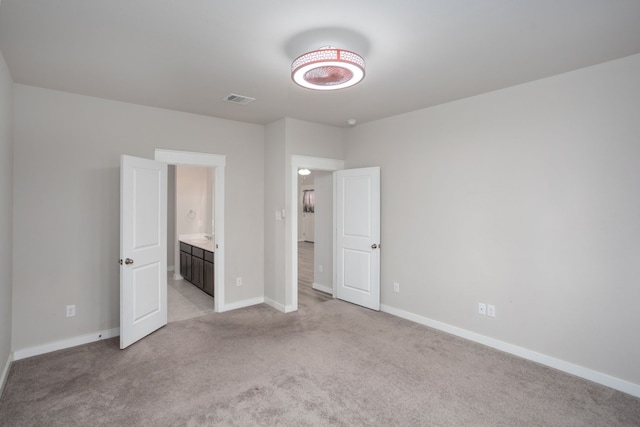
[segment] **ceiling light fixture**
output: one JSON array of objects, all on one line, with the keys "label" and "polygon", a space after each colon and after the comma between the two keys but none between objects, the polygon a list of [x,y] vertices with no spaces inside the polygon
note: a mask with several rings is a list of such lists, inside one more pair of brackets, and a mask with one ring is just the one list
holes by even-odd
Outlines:
[{"label": "ceiling light fixture", "polygon": [[303,87],[318,90],[335,90],[350,87],[360,82],[365,77],[365,63],[363,58],[355,52],[336,48],[330,46],[326,46],[314,51],[305,53],[294,60],[291,69],[291,75],[294,82]]},{"label": "ceiling light fixture", "polygon": [[298,172],[298,174],[302,176],[306,176],[310,174],[312,172],[308,169],[299,169]]}]

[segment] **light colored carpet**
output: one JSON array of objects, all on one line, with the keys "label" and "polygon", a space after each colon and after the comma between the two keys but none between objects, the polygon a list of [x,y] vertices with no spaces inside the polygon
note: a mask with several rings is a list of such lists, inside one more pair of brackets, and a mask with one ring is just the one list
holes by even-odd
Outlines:
[{"label": "light colored carpet", "polygon": [[11,368],[5,392],[0,402],[0,426],[258,426],[569,426],[640,426],[640,399],[387,314],[375,312],[332,299],[286,315],[263,305],[171,323],[125,350],[118,350],[118,339],[110,339],[15,362]]}]

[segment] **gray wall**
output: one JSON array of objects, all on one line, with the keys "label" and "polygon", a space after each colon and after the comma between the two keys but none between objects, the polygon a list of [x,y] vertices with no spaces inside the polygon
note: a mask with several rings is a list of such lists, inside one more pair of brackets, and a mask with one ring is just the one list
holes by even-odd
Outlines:
[{"label": "gray wall", "polygon": [[[291,181],[291,176],[288,172],[291,167],[291,158],[295,155],[343,160],[344,156],[344,131],[340,128],[287,118],[286,123],[286,156],[285,199],[286,206],[291,206],[291,186],[297,184]],[[285,251],[282,255],[284,259],[287,273],[291,270],[290,262],[293,252],[297,250],[297,245],[292,246],[291,241],[297,241],[296,236],[291,236],[292,230],[287,225]],[[292,303],[292,295],[286,291],[293,288],[289,274],[286,274],[284,283],[286,302],[286,307]]]},{"label": "gray wall", "polygon": [[318,157],[343,160],[344,152],[344,133],[343,129],[304,121],[295,119],[286,118],[286,141],[287,159],[290,160],[290,156],[294,155]]},{"label": "gray wall", "polygon": [[264,219],[265,229],[265,244],[264,248],[265,270],[265,299],[272,304],[278,302],[283,305],[285,298],[283,285],[285,279],[285,267],[283,255],[285,250],[285,230],[286,220],[276,220],[276,211],[280,211],[285,208],[285,156],[286,134],[286,121],[283,119],[266,126],[265,135],[265,173],[264,177],[265,199]]},{"label": "gray wall", "polygon": [[[274,212],[290,205],[290,155],[344,158],[348,167],[382,166],[382,304],[640,384],[640,344],[635,340],[640,314],[635,305],[640,298],[640,241],[638,185],[640,181],[640,55],[624,59],[495,92],[362,125],[346,131],[287,118],[265,127],[17,85],[13,86],[4,61],[0,61],[0,251],[0,364],[6,360],[11,350],[19,350],[118,326],[119,155],[126,154],[152,158],[155,148],[227,154],[226,199],[227,303],[264,296],[284,306],[291,302],[285,286],[288,256],[286,221],[275,221]],[[476,315],[478,301],[496,305],[496,319]],[[64,319],[64,305],[77,304],[77,317]],[[392,292],[393,281],[401,282],[400,293]],[[235,287],[236,276],[243,276],[243,286]],[[15,101],[12,144],[12,97]],[[264,179],[264,190],[254,184]]]},{"label": "gray wall", "polygon": [[[382,304],[480,334],[635,383],[640,385],[640,342],[638,338],[640,285],[640,54],[546,79],[362,125],[348,131],[345,153],[346,167],[381,165],[382,231],[381,300]],[[497,318],[477,315],[478,301],[496,305]],[[392,282],[400,282],[400,293],[392,292]]]},{"label": "gray wall", "polygon": [[[263,189],[254,185],[264,178],[264,127],[208,117],[111,101],[20,85],[15,85],[14,187],[15,197],[15,224],[14,265],[13,351],[99,331],[119,327],[119,159],[121,154],[153,158],[155,148],[170,149],[227,155],[225,208],[226,216],[226,304],[263,296],[264,262],[263,236],[264,232]],[[77,317],[64,318],[64,307],[68,304],[77,304]],[[236,276],[243,276],[243,286],[235,287]],[[246,196],[250,187],[251,197]]]},{"label": "gray wall", "polygon": [[174,165],[168,165],[167,214],[167,265],[168,269],[175,271],[176,237],[176,171],[177,167]]},{"label": "gray wall", "polygon": [[[298,250],[291,245],[292,237],[297,240],[297,230],[293,231],[293,236],[289,226],[291,218],[298,212],[289,212],[292,185],[290,173],[291,157],[295,155],[342,159],[344,138],[342,129],[289,118],[285,118],[266,126],[265,149],[265,296],[268,303],[282,310],[292,305],[290,275],[291,267],[290,263],[292,250]],[[286,210],[286,218],[282,220],[275,220],[275,212],[282,209]]]},{"label": "gray wall", "polygon": [[12,280],[13,236],[13,117],[13,82],[2,53],[0,51],[0,394],[4,378],[5,368],[11,354]]},{"label": "gray wall", "polygon": [[[314,172],[315,198],[315,219],[314,223],[315,229],[314,260],[314,285],[319,285],[327,289],[333,289],[333,182],[333,176],[332,172],[322,172],[318,171]],[[323,266],[323,272],[319,271],[319,266]]]}]

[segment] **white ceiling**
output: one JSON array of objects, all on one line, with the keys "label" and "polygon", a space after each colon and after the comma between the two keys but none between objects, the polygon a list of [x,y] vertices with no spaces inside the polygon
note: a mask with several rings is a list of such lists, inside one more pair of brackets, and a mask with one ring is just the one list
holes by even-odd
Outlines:
[{"label": "white ceiling", "polygon": [[[122,101],[261,124],[288,117],[344,127],[348,118],[355,118],[361,123],[458,99],[634,54],[640,53],[640,0],[326,0],[322,2],[295,0],[2,0],[0,7],[0,46],[15,82]],[[367,61],[366,79],[357,86],[334,92],[310,91],[297,86],[290,79],[290,64],[297,55],[327,45],[358,51]],[[229,104],[221,100],[230,93],[258,98],[247,106]]]}]

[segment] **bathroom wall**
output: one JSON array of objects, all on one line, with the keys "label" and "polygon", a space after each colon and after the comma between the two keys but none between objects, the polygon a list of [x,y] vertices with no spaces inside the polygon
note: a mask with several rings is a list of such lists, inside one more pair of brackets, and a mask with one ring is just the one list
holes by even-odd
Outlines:
[{"label": "bathroom wall", "polygon": [[213,171],[211,168],[196,166],[187,166],[181,165],[176,167],[176,230],[178,235],[206,233],[209,234],[213,233]]}]

